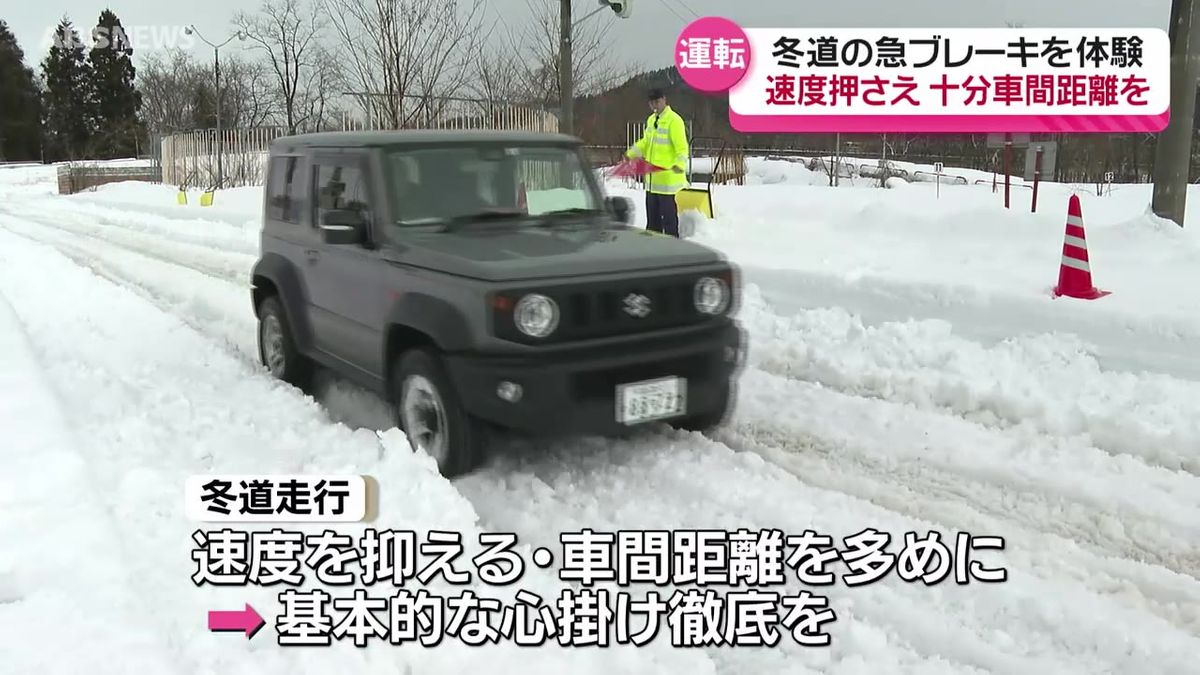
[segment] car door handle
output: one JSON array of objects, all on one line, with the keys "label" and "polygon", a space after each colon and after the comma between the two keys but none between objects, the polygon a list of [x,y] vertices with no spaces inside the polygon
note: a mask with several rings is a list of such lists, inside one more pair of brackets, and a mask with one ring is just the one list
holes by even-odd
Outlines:
[{"label": "car door handle", "polygon": [[311,263],[315,263],[319,260],[320,256],[320,251],[313,249],[309,249],[305,251],[307,259]]}]

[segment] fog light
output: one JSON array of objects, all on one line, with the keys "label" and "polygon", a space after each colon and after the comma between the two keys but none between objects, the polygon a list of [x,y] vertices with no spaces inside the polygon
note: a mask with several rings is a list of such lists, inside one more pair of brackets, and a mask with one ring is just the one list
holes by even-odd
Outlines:
[{"label": "fog light", "polygon": [[508,381],[503,381],[498,386],[496,392],[498,397],[508,402],[513,403],[517,402],[522,398],[523,392],[521,385]]}]

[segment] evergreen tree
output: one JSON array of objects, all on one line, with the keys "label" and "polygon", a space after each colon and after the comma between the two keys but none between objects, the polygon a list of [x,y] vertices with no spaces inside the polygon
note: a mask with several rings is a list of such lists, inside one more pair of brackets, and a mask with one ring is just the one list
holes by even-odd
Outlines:
[{"label": "evergreen tree", "polygon": [[24,65],[24,54],[6,23],[0,19],[0,112],[0,161],[40,160],[41,156],[41,105],[33,71]]},{"label": "evergreen tree", "polygon": [[44,110],[44,122],[47,138],[47,160],[82,159],[92,151],[93,108],[90,66],[85,59],[85,48],[69,19],[65,17],[56,29],[54,42],[41,66],[45,81]]},{"label": "evergreen tree", "polygon": [[132,63],[132,47],[118,17],[107,8],[100,15],[92,35],[93,45],[89,55],[92,114],[96,137],[95,150],[100,159],[136,156],[141,128],[138,119],[142,99],[134,84],[136,71]]},{"label": "evergreen tree", "polygon": [[216,124],[216,101],[212,84],[207,82],[197,82],[194,86],[192,97],[192,115],[191,126],[195,129],[205,129],[214,128]]}]

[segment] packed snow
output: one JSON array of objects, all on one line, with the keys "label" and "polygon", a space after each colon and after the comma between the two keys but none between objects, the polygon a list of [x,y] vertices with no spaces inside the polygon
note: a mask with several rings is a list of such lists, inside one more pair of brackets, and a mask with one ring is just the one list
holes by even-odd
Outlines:
[{"label": "packed snow", "polygon": [[[55,195],[53,167],[0,168],[0,540],[20,544],[0,549],[0,671],[18,673],[414,672],[847,673],[1193,673],[1200,648],[1200,356],[1200,238],[1146,214],[1149,186],[1121,185],[1100,197],[1090,187],[1042,183],[1035,214],[1026,190],[1015,190],[1012,210],[989,185],[857,180],[830,188],[827,176],[794,162],[750,157],[746,186],[712,186],[715,219],[689,214],[697,240],[722,250],[737,263],[747,288],[739,312],[751,342],[734,418],[710,436],[653,429],[619,440],[531,443],[505,439],[486,468],[451,483],[439,477],[430,459],[412,452],[379,399],[337,378],[324,377],[316,401],[269,377],[258,364],[247,276],[257,254],[261,189],[219,190],[212,207],[176,204],[177,187],[123,182],[72,196]],[[516,532],[525,561],[539,545],[558,552],[563,531],[743,529],[828,534],[837,542],[871,527],[891,535],[894,548],[908,532],[937,531],[952,550],[956,533],[1004,537],[1005,550],[975,552],[976,561],[1008,572],[1005,583],[905,582],[895,575],[866,586],[804,586],[790,569],[785,583],[760,590],[827,596],[836,615],[828,647],[800,646],[787,631],[773,648],[672,649],[668,624],[647,647],[465,646],[450,637],[433,649],[337,641],[331,649],[288,649],[274,644],[278,588],[195,586],[190,522],[183,516],[183,480],[196,473],[369,473],[381,484],[378,528],[461,531],[471,557],[478,532]],[[1069,195],[1080,194],[1095,283],[1113,294],[1092,302],[1053,297]],[[205,612],[250,602],[268,621],[255,639],[207,631]],[[529,563],[517,585],[497,588],[475,580],[464,588],[508,602],[523,588],[553,602],[565,582]],[[642,194],[615,180],[608,192],[633,199],[638,223],[643,220]],[[1199,189],[1190,195],[1189,223],[1200,222]],[[362,524],[337,528],[358,537]],[[436,582],[431,592],[461,592]]]}]

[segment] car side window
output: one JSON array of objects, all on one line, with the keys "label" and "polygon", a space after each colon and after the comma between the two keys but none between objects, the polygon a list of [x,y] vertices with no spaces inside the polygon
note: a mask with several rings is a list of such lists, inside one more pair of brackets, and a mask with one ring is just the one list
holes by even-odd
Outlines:
[{"label": "car side window", "polygon": [[335,162],[318,160],[315,168],[313,188],[314,196],[314,225],[319,226],[327,212],[334,210],[352,210],[361,214],[367,222],[371,221],[370,204],[365,174],[355,162]]},{"label": "car side window", "polygon": [[299,170],[300,166],[299,158],[295,156],[277,156],[270,159],[267,210],[267,214],[270,219],[291,223],[299,223],[304,199],[304,193]]}]

